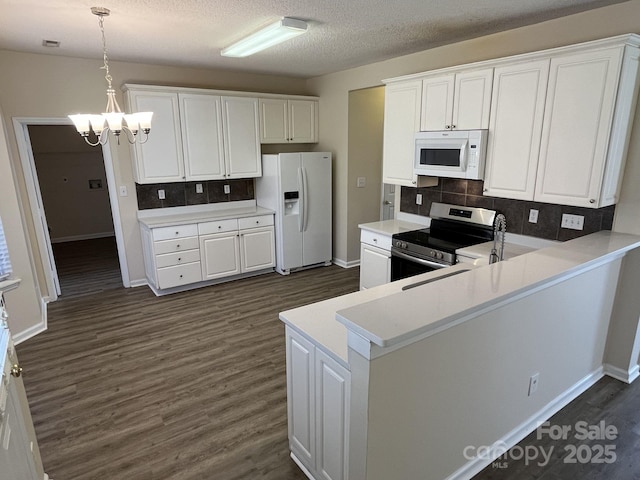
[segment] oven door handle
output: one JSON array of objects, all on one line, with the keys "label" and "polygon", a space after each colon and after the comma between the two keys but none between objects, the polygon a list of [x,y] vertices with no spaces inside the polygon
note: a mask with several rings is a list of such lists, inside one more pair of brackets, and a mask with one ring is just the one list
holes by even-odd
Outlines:
[{"label": "oven door handle", "polygon": [[396,250],[392,250],[391,255],[413,262],[430,267],[435,269],[439,269],[448,267],[451,265],[443,264],[427,260],[412,256]]}]

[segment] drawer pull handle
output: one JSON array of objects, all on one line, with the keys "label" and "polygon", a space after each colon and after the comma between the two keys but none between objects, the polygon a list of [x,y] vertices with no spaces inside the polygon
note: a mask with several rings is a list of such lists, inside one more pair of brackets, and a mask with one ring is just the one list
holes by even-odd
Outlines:
[{"label": "drawer pull handle", "polygon": [[259,220],[256,220],[256,224],[259,224]]},{"label": "drawer pull handle", "polygon": [[178,257],[178,261],[181,261],[182,260],[181,257]]},{"label": "drawer pull handle", "polygon": [[13,364],[13,365],[10,370],[10,373],[12,376],[17,378],[20,377],[24,369],[17,364]]},{"label": "drawer pull handle", "polygon": [[220,225],[219,224],[218,229],[221,229],[223,227]]},{"label": "drawer pull handle", "polygon": [[177,244],[176,247],[179,248],[180,248],[180,244]]},{"label": "drawer pull handle", "polygon": [[179,231],[176,231],[175,234],[178,235],[179,235]]},{"label": "drawer pull handle", "polygon": [[180,276],[179,274],[179,278],[183,278],[183,277],[182,273]]},{"label": "drawer pull handle", "polygon": [[377,243],[378,239],[377,238],[373,238],[373,241]]}]

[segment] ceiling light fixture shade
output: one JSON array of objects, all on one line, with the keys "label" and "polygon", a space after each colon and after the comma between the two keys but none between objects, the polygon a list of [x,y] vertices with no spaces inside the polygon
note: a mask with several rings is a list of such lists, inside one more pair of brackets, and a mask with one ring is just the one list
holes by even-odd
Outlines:
[{"label": "ceiling light fixture shade", "polygon": [[[92,114],[81,114],[69,115],[77,130],[87,143],[92,146],[103,145],[108,141],[109,130],[116,136],[118,141],[123,130],[127,139],[130,143],[135,143],[137,139],[141,144],[146,142],[151,129],[152,112],[142,112],[125,115],[121,110],[115,96],[115,91],[112,87],[112,78],[110,74],[106,46],[106,41],[104,29],[104,17],[109,16],[111,10],[101,7],[92,7],[90,12],[99,17],[99,26],[102,34],[103,56],[104,65],[100,68],[105,70],[105,79],[107,83],[107,103],[105,112],[100,115]],[[94,143],[88,139],[92,129],[97,139]],[[137,136],[141,129],[144,134],[144,139]]]},{"label": "ceiling light fixture shade", "polygon": [[287,17],[283,17],[282,19],[242,39],[221,51],[221,56],[236,57],[245,57],[266,49],[299,35],[304,34],[307,30],[307,23],[304,21]]}]

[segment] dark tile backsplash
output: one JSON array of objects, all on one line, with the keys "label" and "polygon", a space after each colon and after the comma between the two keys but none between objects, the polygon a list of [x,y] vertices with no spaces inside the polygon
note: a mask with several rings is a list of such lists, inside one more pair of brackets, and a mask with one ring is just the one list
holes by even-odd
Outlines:
[{"label": "dark tile backsplash", "polygon": [[[444,178],[440,178],[438,186],[421,188],[401,187],[401,211],[428,217],[432,201],[492,209],[504,214],[507,220],[507,231],[512,233],[563,241],[603,230],[608,230],[612,229],[615,206],[595,209],[491,197],[482,195],[484,181]],[[574,214],[584,216],[584,228],[582,231],[560,228],[562,214]],[[539,211],[537,223],[529,223],[528,218],[530,209],[535,209]],[[422,194],[422,205],[417,205],[415,200],[418,193]]]},{"label": "dark tile backsplash", "polygon": [[[139,210],[170,207],[183,206],[246,200],[251,200],[255,198],[254,179],[235,179],[233,180],[222,180],[195,182],[148,184],[136,184],[137,201]],[[165,200],[160,200],[157,195],[160,189],[165,189]],[[203,193],[196,193],[196,184],[201,184],[203,188]],[[230,194],[224,194],[224,185],[229,185]]]}]

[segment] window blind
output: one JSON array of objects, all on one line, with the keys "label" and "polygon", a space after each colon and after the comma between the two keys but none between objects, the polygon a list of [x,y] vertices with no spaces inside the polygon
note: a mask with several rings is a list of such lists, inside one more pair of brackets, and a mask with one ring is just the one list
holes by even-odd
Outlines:
[{"label": "window blind", "polygon": [[1,217],[0,220],[0,281],[10,276],[12,271],[11,266],[8,249],[5,237]]}]

